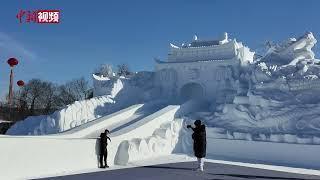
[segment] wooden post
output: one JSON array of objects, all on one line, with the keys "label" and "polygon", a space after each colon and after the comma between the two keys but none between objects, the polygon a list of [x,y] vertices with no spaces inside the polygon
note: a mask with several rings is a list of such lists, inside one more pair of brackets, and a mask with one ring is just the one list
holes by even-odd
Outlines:
[{"label": "wooden post", "polygon": [[11,67],[10,73],[10,77],[9,92],[9,103],[11,109],[12,101],[12,95],[13,91],[12,93],[13,79],[13,67]]}]

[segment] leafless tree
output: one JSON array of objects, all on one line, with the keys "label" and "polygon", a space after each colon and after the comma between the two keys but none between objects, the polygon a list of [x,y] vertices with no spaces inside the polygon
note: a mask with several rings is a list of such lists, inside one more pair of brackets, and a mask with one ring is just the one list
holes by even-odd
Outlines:
[{"label": "leafless tree", "polygon": [[81,78],[72,80],[63,85],[62,85],[58,88],[59,92],[59,103],[62,105],[67,105],[72,103],[75,101],[82,100],[86,99],[89,87],[88,85],[88,81],[83,78],[83,77]]},{"label": "leafless tree", "polygon": [[43,113],[48,113],[53,110],[57,108],[55,102],[57,98],[56,87],[53,83],[45,81],[43,81],[39,79],[32,79],[24,86],[19,91],[14,93],[14,101],[16,104],[16,106],[24,110],[28,110],[30,114],[31,115],[35,115],[35,110],[42,110],[45,112]]},{"label": "leafless tree", "polygon": [[117,66],[118,70],[117,68],[117,74],[120,76],[125,76],[125,77],[131,74],[129,67],[127,64],[121,64]]},{"label": "leafless tree", "polygon": [[65,106],[73,103],[78,100],[82,100],[87,98],[89,92],[88,81],[83,78],[79,78],[70,81],[65,84],[59,86],[50,82],[37,79],[33,79],[29,81],[22,87],[13,92],[13,97],[11,106],[7,103],[1,104],[0,116],[6,119],[10,119],[14,121],[23,119],[28,116],[31,115],[49,114],[56,110]]},{"label": "leafless tree", "polygon": [[111,77],[113,74],[112,66],[108,64],[103,64],[101,65],[97,68],[95,69],[94,74],[98,75],[102,75],[106,77]]}]

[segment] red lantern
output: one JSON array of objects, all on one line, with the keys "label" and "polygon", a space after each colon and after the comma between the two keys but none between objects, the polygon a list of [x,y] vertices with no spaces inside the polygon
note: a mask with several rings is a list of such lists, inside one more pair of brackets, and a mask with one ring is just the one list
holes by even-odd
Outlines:
[{"label": "red lantern", "polygon": [[20,87],[24,86],[24,81],[20,80],[18,82],[17,80],[17,85]]},{"label": "red lantern", "polygon": [[7,62],[10,66],[11,67],[13,67],[18,64],[18,60],[15,58],[9,58]]}]

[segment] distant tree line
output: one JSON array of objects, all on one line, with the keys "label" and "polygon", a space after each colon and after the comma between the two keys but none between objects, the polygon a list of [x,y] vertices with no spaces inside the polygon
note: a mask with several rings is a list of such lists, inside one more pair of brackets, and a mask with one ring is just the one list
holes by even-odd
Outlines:
[{"label": "distant tree line", "polygon": [[32,79],[26,83],[23,87],[13,92],[12,102],[11,106],[6,102],[1,104],[0,117],[3,119],[14,121],[23,119],[28,116],[40,115],[45,114],[43,115],[49,114],[56,110],[64,107],[69,104],[71,104],[76,101],[83,100],[92,96],[87,80],[83,78],[76,79],[69,81],[64,84],[60,85],[55,84],[51,82],[39,79]]},{"label": "distant tree line", "polygon": [[[6,102],[0,103],[0,119],[15,121],[24,119],[28,116],[43,115],[47,115],[52,113],[57,110],[75,102],[76,101],[92,98],[93,96],[93,91],[92,87],[90,87],[88,82],[85,78],[81,77],[81,78],[71,80],[61,85],[58,85],[51,82],[39,79],[32,79],[27,82],[22,88],[16,89],[13,93],[12,102],[11,106]],[[116,73],[114,73],[111,65],[107,64],[103,64],[96,68],[93,73],[97,75],[102,75],[106,77],[117,76],[122,76],[127,77],[132,74],[128,65],[126,64],[121,64],[117,65]],[[8,94],[7,97],[8,100]]]},{"label": "distant tree line", "polygon": [[101,75],[105,77],[110,77],[115,75],[116,76],[122,76],[127,77],[131,75],[132,75],[132,73],[128,65],[128,64],[123,63],[118,65],[117,66],[117,70],[115,74],[113,71],[112,65],[108,64],[103,64],[99,66],[99,67],[95,69],[94,74],[101,76]]}]

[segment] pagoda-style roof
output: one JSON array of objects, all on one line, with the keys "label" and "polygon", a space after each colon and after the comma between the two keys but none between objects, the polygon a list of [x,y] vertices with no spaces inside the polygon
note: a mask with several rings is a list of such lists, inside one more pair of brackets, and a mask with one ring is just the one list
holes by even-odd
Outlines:
[{"label": "pagoda-style roof", "polygon": [[213,59],[205,60],[189,61],[172,61],[174,62],[166,61],[162,61],[158,59],[154,59],[154,61],[158,64],[174,64],[189,63],[196,63],[211,62],[226,62],[234,60],[232,59]]},{"label": "pagoda-style roof", "polygon": [[170,44],[171,47],[176,49],[193,48],[205,47],[216,46],[224,44],[229,42],[228,35],[227,33],[224,33],[224,36],[221,38],[215,40],[211,40],[205,39],[207,40],[201,40],[195,35],[192,42],[188,44],[183,43],[180,47],[171,43]]},{"label": "pagoda-style roof", "polygon": [[221,44],[219,42],[221,41],[215,40],[199,40],[191,42],[189,47],[196,47],[211,46],[217,45]]},{"label": "pagoda-style roof", "polygon": [[234,39],[228,39],[227,33],[224,33],[224,36],[215,40],[201,40],[195,35],[192,42],[188,44],[182,44],[180,47],[171,43],[170,44],[170,49],[168,53],[168,57],[166,62],[157,62],[158,64],[171,63],[177,63],[198,62],[223,62],[230,63],[230,61],[235,61],[239,58],[245,58],[242,62],[250,62],[253,60],[253,56],[254,52],[251,52],[249,48],[245,47],[241,42],[238,42]]},{"label": "pagoda-style roof", "polygon": [[202,61],[219,59],[220,60],[227,59],[231,59],[236,56],[236,41],[229,41],[223,44],[221,44],[215,45],[219,42],[215,41],[198,41],[198,40],[193,42],[189,47],[178,47],[172,44],[170,50],[168,54],[168,61],[171,62],[195,61]]}]

